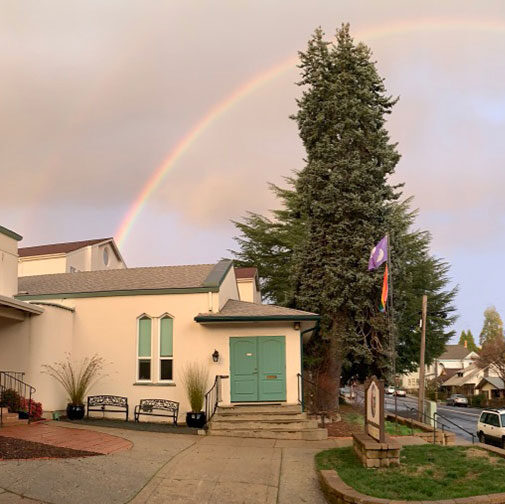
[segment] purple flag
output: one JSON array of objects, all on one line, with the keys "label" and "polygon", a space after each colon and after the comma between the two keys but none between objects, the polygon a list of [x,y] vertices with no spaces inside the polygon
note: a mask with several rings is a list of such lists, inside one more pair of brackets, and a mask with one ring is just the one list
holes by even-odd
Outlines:
[{"label": "purple flag", "polygon": [[387,261],[388,253],[388,241],[386,235],[372,250],[370,256],[368,267],[368,271],[375,269]]}]

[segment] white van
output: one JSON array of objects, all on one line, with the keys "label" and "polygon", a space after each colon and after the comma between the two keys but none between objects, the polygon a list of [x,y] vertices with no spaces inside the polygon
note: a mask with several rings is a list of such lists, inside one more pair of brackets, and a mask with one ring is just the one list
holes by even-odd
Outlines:
[{"label": "white van", "polygon": [[483,410],[477,424],[477,435],[481,443],[493,442],[498,442],[500,447],[505,448],[505,408],[498,409],[487,409]]}]

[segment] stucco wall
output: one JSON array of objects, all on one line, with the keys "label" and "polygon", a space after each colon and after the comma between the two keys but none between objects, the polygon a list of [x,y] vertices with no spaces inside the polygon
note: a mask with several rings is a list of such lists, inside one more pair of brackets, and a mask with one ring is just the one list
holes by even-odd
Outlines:
[{"label": "stucco wall", "polygon": [[237,282],[238,290],[240,298],[239,299],[243,301],[259,303],[261,302],[261,297],[260,293],[256,288],[256,283],[254,279],[238,279]]},{"label": "stucco wall", "polygon": [[231,267],[225,277],[219,289],[219,308],[220,310],[229,299],[233,299],[238,300],[239,296],[235,274],[234,268]]},{"label": "stucco wall", "polygon": [[[180,420],[183,421],[189,406],[181,381],[183,366],[189,362],[204,363],[209,369],[208,389],[212,385],[215,375],[230,375],[229,348],[229,336],[286,336],[286,367],[287,403],[297,403],[297,374],[300,370],[300,332],[293,329],[293,323],[265,323],[202,325],[193,321],[195,314],[208,311],[208,293],[195,294],[80,298],[52,301],[76,308],[74,313],[56,308],[48,307],[43,315],[32,319],[30,335],[30,362],[26,369],[30,383],[37,387],[37,399],[42,401],[45,410],[64,409],[66,402],[65,394],[54,381],[40,373],[41,365],[63,359],[65,352],[70,352],[75,361],[97,353],[107,361],[106,376],[93,387],[90,394],[114,394],[127,396],[132,407],[142,398],[166,398],[180,402]],[[144,313],[152,317],[152,372],[153,384],[136,384],[137,362],[137,318]],[[159,342],[159,317],[166,313],[174,317],[173,349],[174,353],[174,375],[173,384],[158,384]],[[230,404],[230,380],[223,380],[223,404]],[[212,361],[213,350],[218,350],[220,356],[218,364]]]},{"label": "stucco wall", "polygon": [[29,368],[30,340],[30,321],[28,317],[23,322],[0,318],[0,370],[7,371],[27,372]]},{"label": "stucco wall", "polygon": [[[113,249],[109,243],[100,246],[96,245],[91,247],[90,258],[91,270],[117,269],[121,269],[125,267],[124,263],[118,259]],[[105,265],[104,260],[104,249],[107,249],[108,253],[108,263],[109,264]]]},{"label": "stucco wall", "polygon": [[17,268],[18,254],[17,241],[10,237],[0,233],[0,295],[11,296],[17,293],[18,286],[17,283]]},{"label": "stucco wall", "polygon": [[60,273],[66,273],[66,256],[62,254],[63,255],[51,256],[38,256],[34,258],[20,258],[18,266],[18,273],[19,277],[26,276]]}]

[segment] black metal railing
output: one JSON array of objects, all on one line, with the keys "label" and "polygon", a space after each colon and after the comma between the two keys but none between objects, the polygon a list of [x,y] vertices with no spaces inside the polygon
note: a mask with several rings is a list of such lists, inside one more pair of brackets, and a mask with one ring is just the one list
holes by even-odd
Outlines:
[{"label": "black metal railing", "polygon": [[[28,419],[29,423],[32,419],[33,409],[32,404],[34,392],[37,390],[32,386],[23,381],[20,377],[24,377],[24,373],[7,371],[0,371],[0,406],[4,405],[4,398],[9,390],[13,391],[21,399],[25,401],[25,404],[19,406],[23,406],[27,409]],[[0,426],[3,424],[3,408],[0,407]]]},{"label": "black metal railing", "polygon": [[[475,434],[467,430],[458,424],[449,419],[443,415],[437,412],[435,412],[433,417],[429,415],[425,412],[420,412],[416,407],[410,407],[406,406],[406,408],[419,418],[421,418],[422,423],[433,426],[433,443],[436,444],[436,436],[437,428],[442,430],[442,433],[444,433],[446,429],[450,431],[450,425],[459,429],[472,437],[472,444],[476,443],[475,442]],[[428,424],[427,420],[431,420],[432,424]],[[413,431],[412,422],[411,427]],[[439,418],[443,420],[439,420]]]},{"label": "black metal railing", "polygon": [[308,379],[298,372],[298,401],[302,406],[303,411],[307,411],[309,414],[320,415],[324,427],[325,418],[328,414],[337,410],[338,408],[339,394],[337,391],[331,392],[315,382]]},{"label": "black metal railing", "polygon": [[230,377],[226,375],[216,375],[213,385],[205,395],[205,407],[206,421],[209,422],[212,418],[217,410],[218,404],[221,399],[221,383],[222,379],[226,379]]}]

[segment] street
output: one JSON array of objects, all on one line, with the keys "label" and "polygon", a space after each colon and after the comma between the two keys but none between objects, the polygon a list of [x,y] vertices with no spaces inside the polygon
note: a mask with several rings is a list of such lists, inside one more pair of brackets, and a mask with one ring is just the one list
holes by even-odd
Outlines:
[{"label": "street", "polygon": [[[446,419],[458,425],[470,433],[476,433],[477,423],[479,417],[482,409],[478,408],[470,408],[446,406],[445,404],[438,403],[437,408],[437,412],[442,416],[438,418],[444,425],[444,429],[454,432],[457,436],[466,440],[472,441],[472,436],[466,432],[447,421],[443,421]],[[398,414],[407,417],[417,418],[417,398],[411,397],[398,397],[397,402]],[[395,404],[395,397],[386,395],[385,398],[385,409],[389,412],[394,412]],[[359,391],[355,402],[358,406],[363,404],[363,396],[361,391]],[[414,412],[410,408],[415,408]],[[476,437],[474,442],[478,442]]]}]

